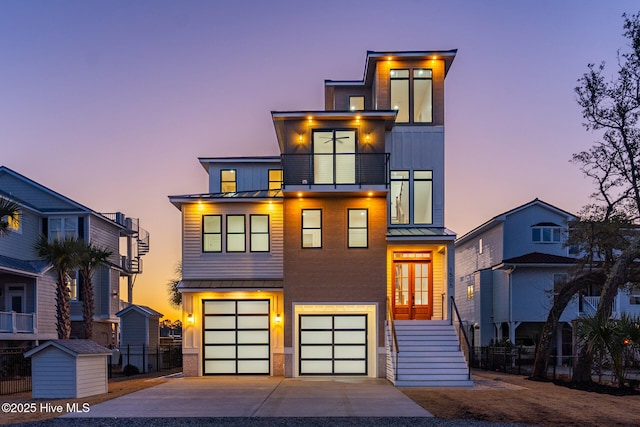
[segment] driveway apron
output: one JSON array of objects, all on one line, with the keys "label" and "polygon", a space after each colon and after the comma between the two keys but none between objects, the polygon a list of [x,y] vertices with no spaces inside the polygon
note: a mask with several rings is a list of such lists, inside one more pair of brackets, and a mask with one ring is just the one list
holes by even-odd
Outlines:
[{"label": "driveway apron", "polygon": [[250,376],[246,377],[204,377],[174,378],[162,384],[92,406],[89,412],[66,414],[64,418],[207,417],[424,417],[433,417],[430,413],[411,400],[387,381],[379,379],[291,378]]}]

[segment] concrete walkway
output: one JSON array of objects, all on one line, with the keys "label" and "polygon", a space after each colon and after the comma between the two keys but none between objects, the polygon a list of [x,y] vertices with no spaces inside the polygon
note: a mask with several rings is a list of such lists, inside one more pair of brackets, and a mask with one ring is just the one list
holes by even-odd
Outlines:
[{"label": "concrete walkway", "polygon": [[212,417],[433,417],[430,413],[411,400],[387,381],[379,379],[330,378],[322,379],[292,379],[288,378],[251,376],[247,377],[204,377],[174,378],[165,383],[92,406],[89,412],[66,414],[64,418],[143,418]]}]

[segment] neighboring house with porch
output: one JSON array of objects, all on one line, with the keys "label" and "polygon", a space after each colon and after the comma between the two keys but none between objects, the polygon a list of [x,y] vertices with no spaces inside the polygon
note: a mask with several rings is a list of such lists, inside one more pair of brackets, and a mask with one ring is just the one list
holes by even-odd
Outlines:
[{"label": "neighboring house with porch", "polygon": [[451,323],[450,306],[453,293],[454,233],[444,227],[444,80],[457,51],[367,52],[363,80],[325,81],[325,110],[272,112],[280,157],[200,158],[200,162],[209,175],[209,193],[170,196],[170,200],[182,213],[182,279],[179,288],[183,295],[183,355],[185,375],[242,374],[267,374],[294,377],[310,375],[387,377],[397,385],[469,385],[469,372]]},{"label": "neighboring house with porch", "polygon": [[[573,219],[574,215],[536,198],[530,202],[498,215],[462,236],[456,242],[456,301],[474,347],[487,346],[492,341],[507,339],[516,344],[536,343],[553,302],[554,285],[566,279],[576,260],[565,243],[568,233],[568,222]],[[577,297],[568,304],[561,317],[556,346],[559,354],[571,354],[572,333],[571,322],[579,315]]]},{"label": "neighboring house with porch", "polygon": [[[122,213],[100,214],[2,165],[0,171],[0,196],[19,204],[19,222],[10,226],[8,235],[0,238],[0,347],[33,346],[44,340],[56,339],[56,278],[51,266],[39,259],[34,249],[35,244],[42,235],[47,236],[51,240],[75,236],[111,251],[109,264],[98,269],[93,277],[95,305],[93,340],[104,346],[117,343],[119,320],[115,314],[119,309],[119,290],[121,278],[129,279],[142,271],[141,257],[148,252],[148,233],[139,227],[138,220],[125,217]],[[68,277],[68,283],[71,300],[72,337],[83,338],[82,315],[82,302],[79,298],[82,284],[79,274]],[[126,254],[120,254],[121,244],[128,248]]]}]

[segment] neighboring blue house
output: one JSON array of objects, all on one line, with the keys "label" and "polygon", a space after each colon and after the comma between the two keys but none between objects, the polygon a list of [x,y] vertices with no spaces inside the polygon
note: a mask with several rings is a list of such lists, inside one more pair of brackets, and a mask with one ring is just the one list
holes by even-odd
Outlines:
[{"label": "neighboring blue house", "polygon": [[[140,257],[149,251],[149,234],[140,227],[137,219],[125,217],[122,213],[100,214],[2,165],[0,169],[0,196],[20,204],[19,223],[10,225],[9,235],[0,238],[0,347],[15,347],[36,345],[41,341],[57,338],[56,328],[55,275],[50,266],[38,259],[33,246],[42,234],[51,239],[74,236],[108,249],[112,252],[109,265],[97,270],[94,277],[95,312],[93,328],[93,340],[104,346],[117,343],[119,319],[115,314],[120,310],[119,286],[121,278],[127,280],[131,291],[132,278],[143,270]],[[76,273],[68,281],[71,303],[72,337],[83,338],[82,317],[82,302],[79,298],[82,284]],[[127,249],[125,254],[120,254],[121,242]]]},{"label": "neighboring blue house", "polygon": [[[568,222],[575,217],[567,212],[538,199],[498,215],[459,238],[455,248],[456,277],[455,296],[461,316],[466,323],[473,346],[486,346],[492,341],[507,338],[512,342],[519,343],[536,342],[553,302],[554,283],[565,279],[575,260],[566,244]],[[575,297],[561,315],[557,345],[558,355],[571,353],[571,323],[579,314],[579,300]]]}]

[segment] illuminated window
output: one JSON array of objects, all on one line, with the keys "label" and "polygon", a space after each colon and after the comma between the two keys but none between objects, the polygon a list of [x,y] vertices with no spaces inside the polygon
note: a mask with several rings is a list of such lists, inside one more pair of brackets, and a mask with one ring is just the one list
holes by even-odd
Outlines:
[{"label": "illuminated window", "polygon": [[272,169],[268,171],[268,190],[272,191],[276,190],[280,190],[282,186],[282,170],[278,169]]},{"label": "illuminated window", "polygon": [[323,130],[323,131],[313,131],[314,184],[351,184],[355,183],[355,164],[356,142],[355,131],[351,130]]},{"label": "illuminated window", "polygon": [[226,233],[226,252],[246,252],[245,235],[245,215],[226,215],[226,222],[227,226]]},{"label": "illuminated window", "polygon": [[12,216],[5,216],[1,218],[1,220],[6,226],[7,231],[9,231],[17,233],[21,233],[22,229],[21,228],[21,221],[20,214],[16,212],[16,214]]},{"label": "illuminated window", "polygon": [[467,299],[470,300],[474,298],[474,285],[472,284],[468,284],[467,287]]},{"label": "illuminated window", "polygon": [[302,209],[302,248],[322,248],[322,211],[319,209]]},{"label": "illuminated window", "polygon": [[250,215],[250,252],[269,252],[270,245],[269,230],[269,215]]},{"label": "illuminated window", "polygon": [[409,224],[409,171],[391,171],[391,178],[390,188],[391,192],[390,199],[390,206],[391,224]]},{"label": "illuminated window", "polygon": [[398,111],[396,119],[396,122],[401,123],[405,123],[409,122],[409,70],[405,69],[394,69],[390,71],[391,93],[391,109]]},{"label": "illuminated window", "polygon": [[348,248],[368,248],[368,209],[348,209]]},{"label": "illuminated window", "polygon": [[220,174],[221,180],[220,178],[221,193],[236,193],[237,189],[236,170],[232,169],[226,169],[221,170]]},{"label": "illuminated window", "polygon": [[433,190],[432,171],[414,171],[413,193],[414,195],[414,224],[433,224],[433,217],[432,213],[433,209]]},{"label": "illuminated window", "polygon": [[203,238],[202,242],[203,252],[222,252],[222,215],[205,215],[203,218]]},{"label": "illuminated window", "polygon": [[428,69],[413,69],[413,123],[428,123],[432,122],[432,91],[432,70]]},{"label": "illuminated window", "polygon": [[411,70],[407,69],[394,69],[390,70],[390,85],[391,109],[398,111],[396,119],[396,123],[429,123],[433,121],[433,93],[432,70],[420,68]]},{"label": "illuminated window", "polygon": [[352,111],[361,111],[365,109],[364,103],[365,99],[364,96],[350,96],[349,99],[349,110]]},{"label": "illuminated window", "polygon": [[70,300],[75,301],[79,300],[79,292],[78,279],[79,274],[77,272],[73,272],[65,276],[65,281],[69,294]]}]

